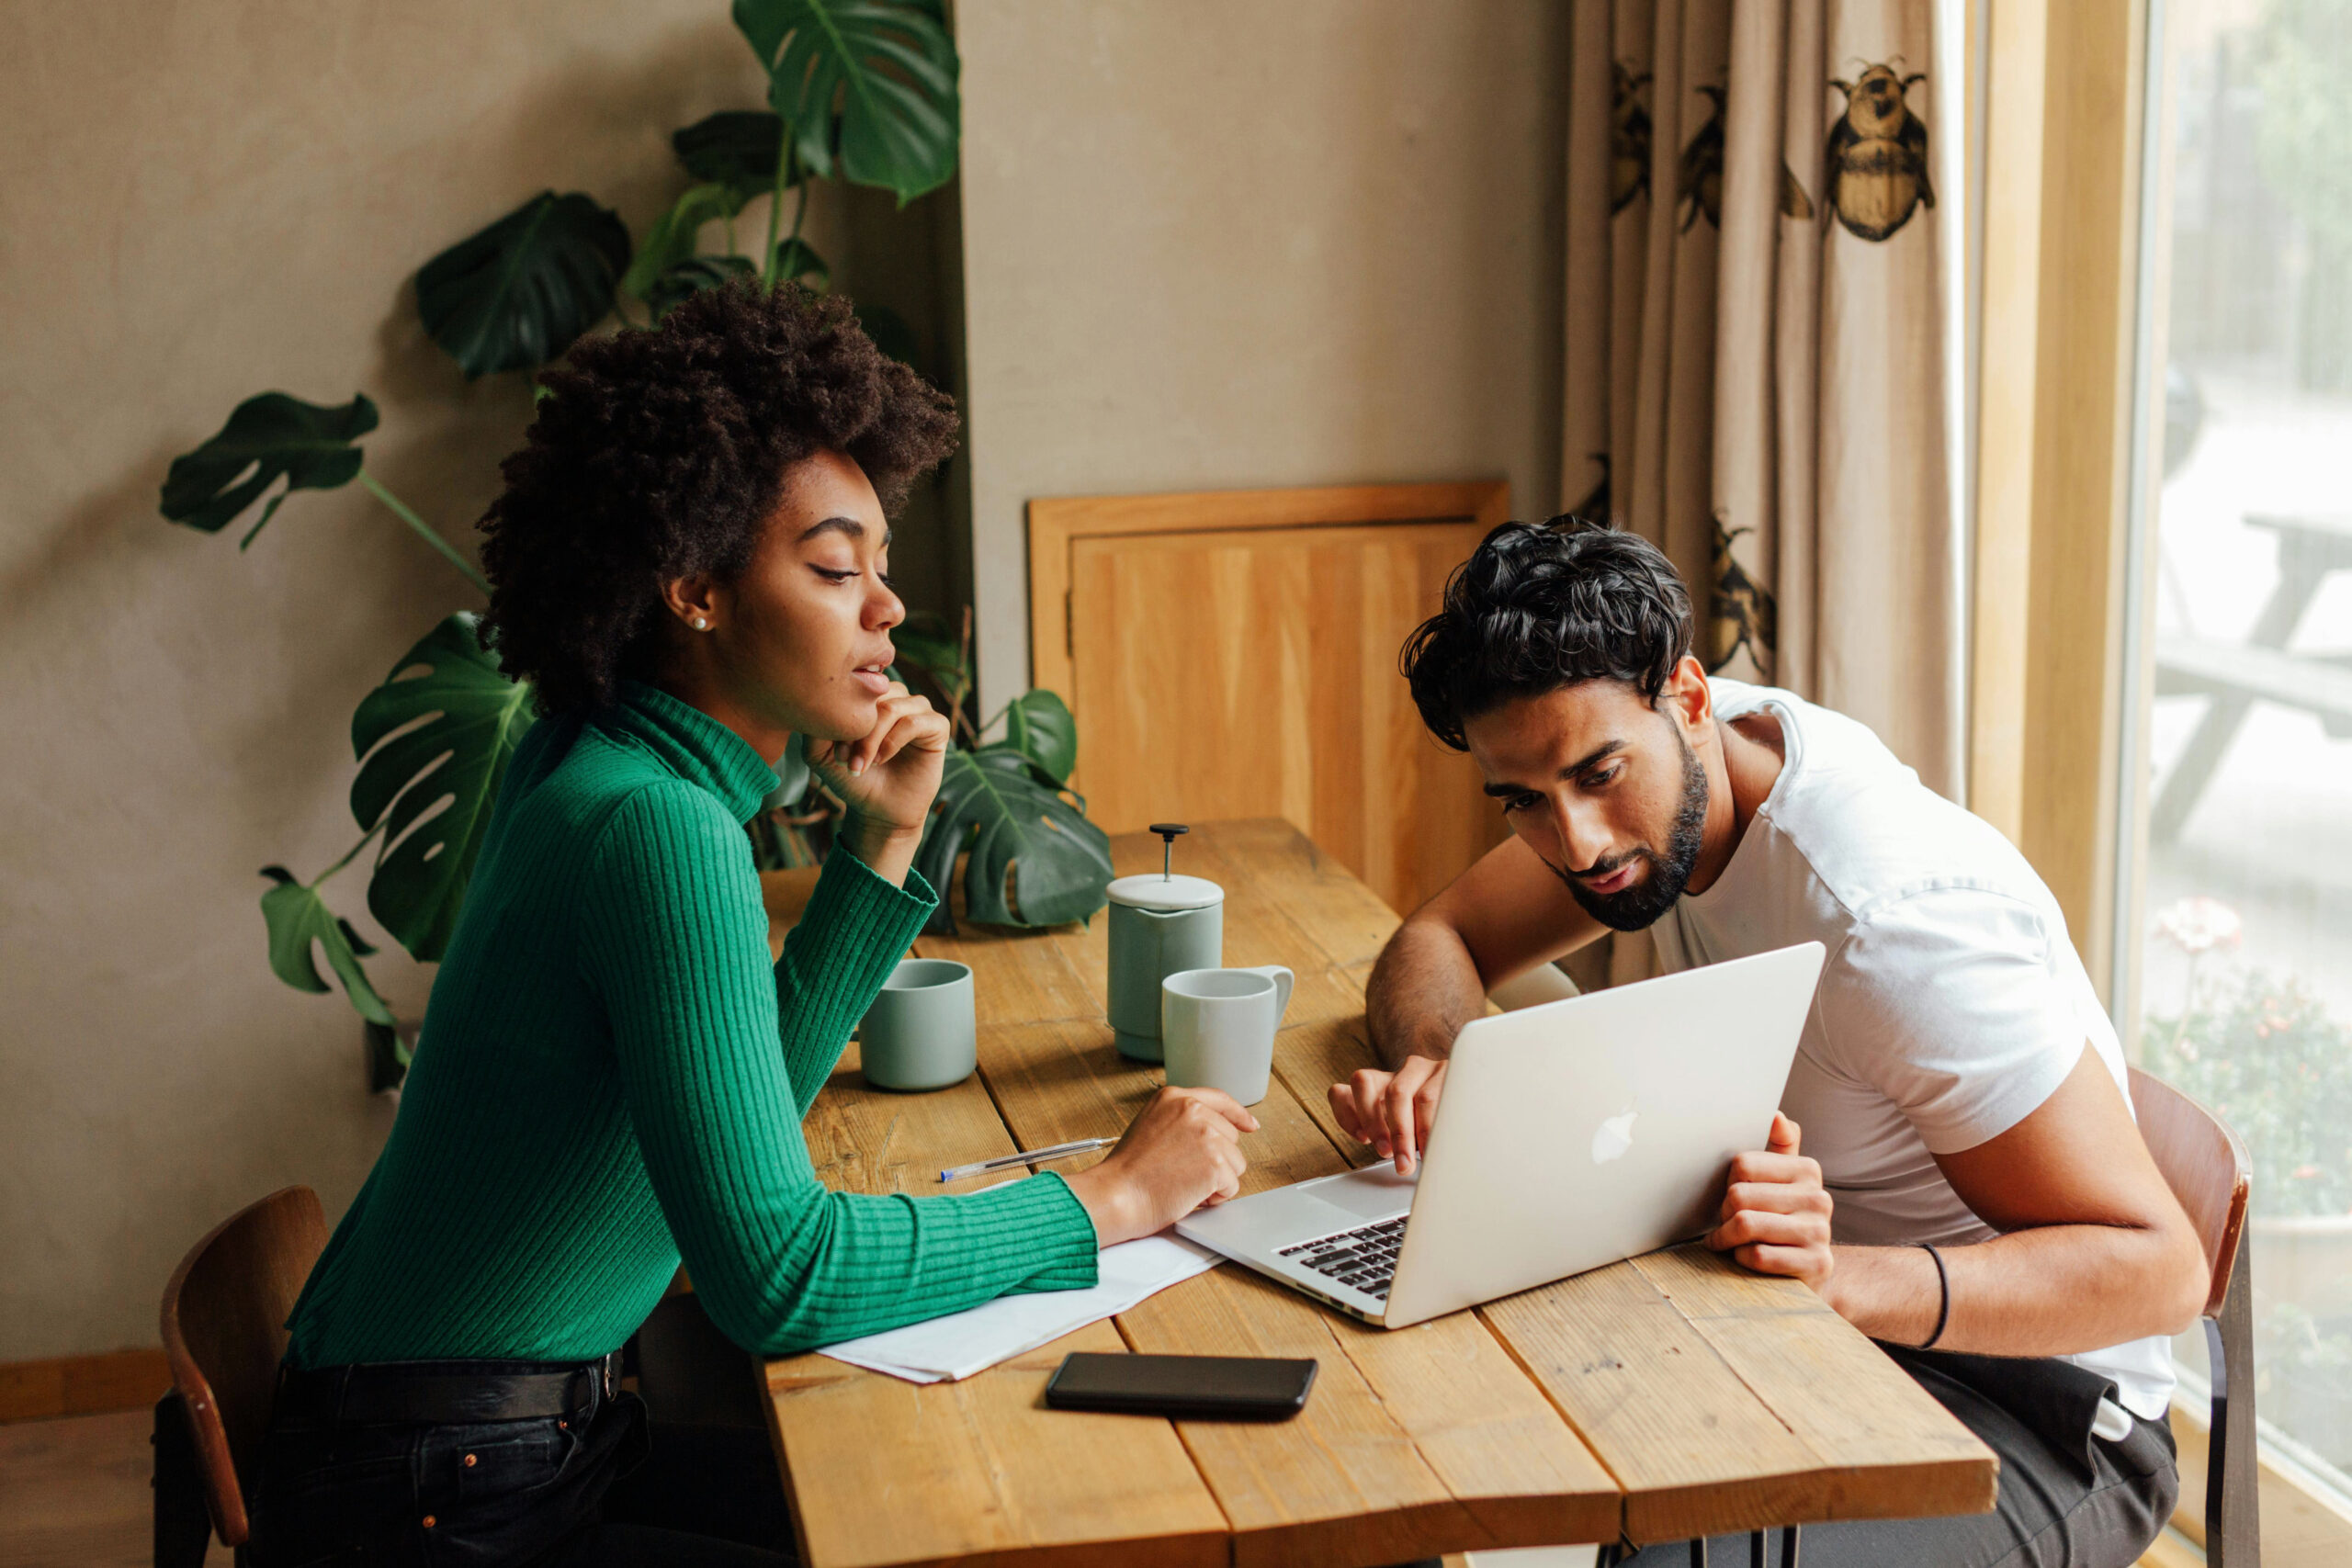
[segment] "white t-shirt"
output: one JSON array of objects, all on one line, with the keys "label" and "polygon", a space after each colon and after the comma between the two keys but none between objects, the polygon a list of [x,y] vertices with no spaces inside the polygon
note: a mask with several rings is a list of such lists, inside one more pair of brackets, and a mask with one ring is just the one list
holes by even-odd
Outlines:
[{"label": "white t-shirt", "polygon": [[[1777,689],[1712,681],[1715,714],[1725,721],[1764,708],[1779,719],[1785,755],[1781,773],[1719,878],[1702,894],[1686,894],[1651,930],[1666,973],[1816,940],[1828,955],[1781,1105],[1803,1127],[1803,1152],[1819,1161],[1834,1201],[1834,1239],[1857,1245],[1978,1243],[1997,1235],[1963,1203],[1931,1156],[1973,1148],[2014,1126],[2043,1103],[2075,1067],[2087,1040],[2128,1099],[2128,1074],[2119,1041],[2069,939],[2061,908],[2022,855],[1994,828],[1927,788],[1863,724]],[[2066,1358],[2117,1382],[2124,1405],[2149,1420],[2165,1413],[2174,1381],[2167,1341],[2153,1337]]]}]

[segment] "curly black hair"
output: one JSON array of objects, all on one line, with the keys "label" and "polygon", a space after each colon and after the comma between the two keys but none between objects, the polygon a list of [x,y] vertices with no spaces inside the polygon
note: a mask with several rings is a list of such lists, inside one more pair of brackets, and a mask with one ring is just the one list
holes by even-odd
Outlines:
[{"label": "curly black hair", "polygon": [[1495,527],[1448,581],[1441,610],[1408,637],[1399,661],[1425,725],[1454,750],[1467,750],[1462,724],[1509,701],[1592,680],[1615,680],[1633,686],[1654,705],[1676,666],[1692,647],[1695,618],[1687,587],[1663,553],[1641,536],[1566,514],[1539,525],[1507,523]]},{"label": "curly black hair", "polygon": [[507,488],[483,517],[483,563],[493,592],[481,631],[510,676],[533,682],[542,712],[571,713],[609,705],[623,676],[646,674],[664,582],[705,571],[726,580],[746,568],[790,466],[827,448],[857,461],[888,511],[896,511],[913,479],[954,452],[958,423],[953,400],[877,350],[858,325],[849,300],[745,278],[691,296],[653,326],[584,339],[542,378],[543,396],[524,446],[501,466]]}]

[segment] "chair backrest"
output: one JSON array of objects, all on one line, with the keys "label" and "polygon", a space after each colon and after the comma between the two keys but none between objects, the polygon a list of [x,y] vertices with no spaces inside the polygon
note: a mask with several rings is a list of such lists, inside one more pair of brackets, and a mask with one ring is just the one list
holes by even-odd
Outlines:
[{"label": "chair backrest", "polygon": [[198,1241],[172,1275],[162,1303],[162,1334],[175,1388],[186,1404],[214,1528],[224,1545],[244,1544],[249,1529],[240,1476],[252,1474],[270,1412],[277,1368],[288,1337],[283,1325],[328,1236],[321,1202],[312,1190],[299,1186],[282,1190],[240,1211]]},{"label": "chair backrest", "polygon": [[2204,1316],[2216,1317],[2221,1310],[2235,1264],[2250,1192],[2250,1165],[2245,1146],[2233,1130],[2198,1101],[2135,1066],[2130,1070],[2132,1099],[2142,1134],[2157,1166],[2198,1232],[2209,1263],[2211,1281]]}]

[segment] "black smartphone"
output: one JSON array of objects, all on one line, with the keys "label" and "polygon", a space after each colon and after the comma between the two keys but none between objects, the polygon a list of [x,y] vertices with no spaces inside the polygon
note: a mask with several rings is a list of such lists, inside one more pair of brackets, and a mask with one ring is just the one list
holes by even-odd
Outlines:
[{"label": "black smartphone", "polygon": [[1050,1407],[1148,1414],[1191,1418],[1277,1420],[1293,1416],[1303,1408],[1317,1371],[1316,1359],[1166,1355],[1080,1353],[1068,1355],[1046,1385],[1046,1399]]}]

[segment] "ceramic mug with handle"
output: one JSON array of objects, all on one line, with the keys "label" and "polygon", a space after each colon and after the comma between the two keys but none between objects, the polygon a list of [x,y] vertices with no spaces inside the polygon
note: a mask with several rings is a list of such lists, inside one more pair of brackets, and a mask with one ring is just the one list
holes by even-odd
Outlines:
[{"label": "ceramic mug with handle", "polygon": [[1279,964],[1251,968],[1210,968],[1183,971],[1168,976],[1162,982],[1162,1041],[1168,1083],[1177,1087],[1219,1089],[1245,1106],[1259,1103],[1268,1093],[1273,1042],[1293,991],[1294,972]]}]

